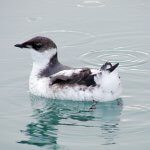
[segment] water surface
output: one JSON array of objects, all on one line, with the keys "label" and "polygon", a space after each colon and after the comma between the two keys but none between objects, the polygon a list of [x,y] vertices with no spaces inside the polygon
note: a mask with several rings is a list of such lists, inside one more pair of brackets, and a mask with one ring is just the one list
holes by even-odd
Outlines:
[{"label": "water surface", "polygon": [[[140,150],[143,148],[147,150],[150,148],[149,136],[150,128],[150,122],[149,118],[150,114],[150,96],[149,92],[150,86],[150,80],[149,76],[150,72],[150,33],[149,29],[150,23],[150,3],[146,0],[110,0],[64,0],[60,1],[44,0],[34,0],[30,1],[18,0],[11,1],[5,0],[1,0],[0,11],[0,16],[1,22],[0,27],[0,46],[1,50],[0,59],[0,66],[1,70],[0,77],[0,131],[1,135],[0,142],[0,148],[4,150],[12,149],[13,150],[63,149],[67,150],[86,149],[102,150],[103,149],[119,150],[134,149]],[[91,102],[84,102],[52,100],[40,98],[29,94],[28,89],[28,80],[31,69],[32,62],[29,53],[25,50],[16,49],[13,45],[36,35],[43,35],[52,38],[56,43],[58,47],[60,61],[75,67],[80,67],[85,66],[99,68],[105,61],[120,62],[120,73],[124,90],[123,91],[122,98],[111,102],[99,103],[95,105],[96,109],[92,110],[89,108],[94,104]]]}]

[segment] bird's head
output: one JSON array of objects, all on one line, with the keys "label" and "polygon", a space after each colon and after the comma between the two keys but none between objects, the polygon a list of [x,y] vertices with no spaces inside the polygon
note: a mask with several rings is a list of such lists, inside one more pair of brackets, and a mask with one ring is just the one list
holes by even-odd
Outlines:
[{"label": "bird's head", "polygon": [[46,37],[38,36],[35,37],[20,44],[17,44],[13,46],[18,47],[22,49],[29,49],[32,55],[33,61],[39,63],[44,63],[45,61],[45,63],[51,59],[54,55],[57,55],[57,47],[55,43],[50,39]]}]

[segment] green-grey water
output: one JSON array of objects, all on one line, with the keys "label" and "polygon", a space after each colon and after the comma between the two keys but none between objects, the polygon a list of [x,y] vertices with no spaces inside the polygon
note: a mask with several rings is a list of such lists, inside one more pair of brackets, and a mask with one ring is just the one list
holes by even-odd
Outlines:
[{"label": "green-grey water", "polygon": [[[70,0],[15,0],[11,1],[5,0],[1,0],[0,3],[0,63],[0,131],[1,135],[0,140],[0,149],[5,150],[42,150],[63,150],[84,150],[88,150],[92,149],[97,150],[122,150],[131,149],[142,150],[150,150],[150,91],[150,80],[149,76],[150,70],[150,33],[149,29],[150,25],[150,2],[147,0]],[[97,68],[106,61],[116,62],[120,62],[120,66],[119,70],[123,86],[123,92],[120,99],[109,102],[95,104],[96,109],[91,110],[92,102],[63,101],[46,99],[37,97],[30,94],[28,90],[28,80],[31,69],[32,60],[28,51],[16,49],[13,45],[37,35],[41,35],[49,37],[54,40],[58,47],[59,58],[62,63],[77,67],[82,67],[84,66]]]}]

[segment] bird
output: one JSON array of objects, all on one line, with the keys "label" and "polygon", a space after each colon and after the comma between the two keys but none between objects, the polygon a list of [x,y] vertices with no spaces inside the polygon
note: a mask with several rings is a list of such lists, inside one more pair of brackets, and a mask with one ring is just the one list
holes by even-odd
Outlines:
[{"label": "bird", "polygon": [[13,45],[16,47],[23,49],[27,49],[30,51],[33,61],[32,70],[29,79],[29,90],[31,94],[41,97],[52,99],[66,100],[87,101],[99,101],[99,102],[116,100],[120,97],[122,90],[121,82],[120,77],[118,73],[118,69],[119,63],[113,65],[109,62],[105,62],[101,67],[97,68],[91,68],[85,67],[81,68],[77,68],[65,65],[61,63],[58,58],[57,45],[49,38],[41,36],[36,36],[20,44]]}]

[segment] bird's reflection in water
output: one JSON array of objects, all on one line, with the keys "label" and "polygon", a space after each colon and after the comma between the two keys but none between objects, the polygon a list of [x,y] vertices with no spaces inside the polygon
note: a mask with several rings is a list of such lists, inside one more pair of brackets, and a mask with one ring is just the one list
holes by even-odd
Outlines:
[{"label": "bird's reflection in water", "polygon": [[[60,148],[60,144],[58,142],[59,138],[59,134],[58,134],[62,128],[58,128],[61,126],[66,126],[64,127],[70,126],[74,127],[75,126],[86,128],[90,127],[90,130],[95,130],[95,128],[99,128],[99,134],[94,136],[96,137],[94,138],[100,138],[100,144],[115,144],[115,138],[118,134],[120,117],[122,109],[123,104],[121,99],[116,100],[111,102],[100,103],[96,103],[95,109],[91,109],[93,102],[70,101],[60,100],[53,100],[41,98],[31,95],[30,94],[31,104],[33,109],[32,122],[26,125],[26,129],[21,131],[22,132],[27,136],[28,140],[22,140],[17,143],[36,145],[39,146],[49,146],[54,149],[58,149]],[[88,133],[85,133],[86,136],[88,136]],[[72,138],[69,135],[68,139]],[[79,133],[80,135],[80,131],[79,129]]]}]

